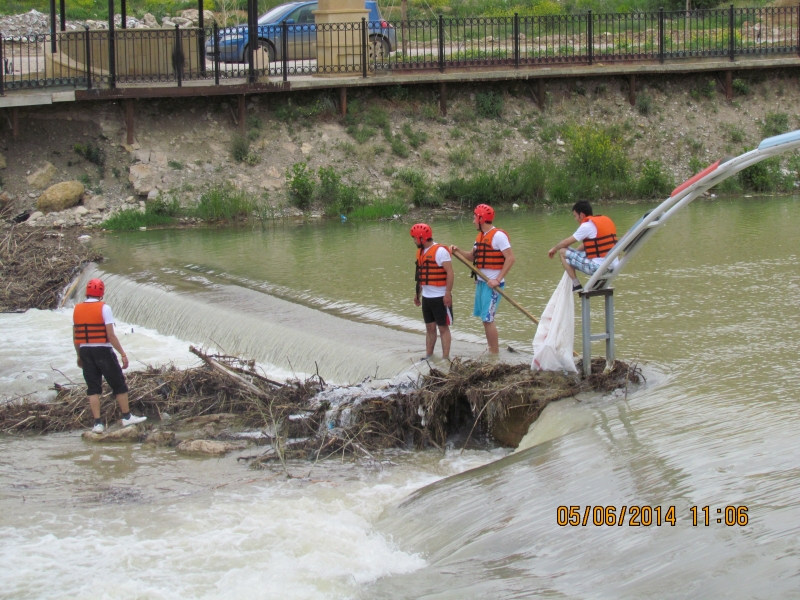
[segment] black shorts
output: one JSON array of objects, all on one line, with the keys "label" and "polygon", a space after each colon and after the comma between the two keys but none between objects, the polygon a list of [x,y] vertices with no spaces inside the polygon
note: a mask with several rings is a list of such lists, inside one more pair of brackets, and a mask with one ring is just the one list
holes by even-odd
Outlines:
[{"label": "black shorts", "polygon": [[444,307],[443,297],[429,298],[423,296],[421,300],[423,319],[426,324],[434,322],[439,326],[449,326],[453,324],[453,316],[452,307]]},{"label": "black shorts", "polygon": [[115,395],[129,392],[126,381],[116,355],[111,347],[101,347],[81,346],[79,353],[82,363],[83,375],[88,388],[87,395],[98,395],[102,393],[102,378],[104,377]]}]

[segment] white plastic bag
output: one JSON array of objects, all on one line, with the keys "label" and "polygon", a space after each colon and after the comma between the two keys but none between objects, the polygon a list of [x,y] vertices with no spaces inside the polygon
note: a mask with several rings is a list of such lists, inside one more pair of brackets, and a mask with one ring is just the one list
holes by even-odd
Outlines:
[{"label": "white plastic bag", "polygon": [[547,305],[541,317],[533,342],[534,357],[531,366],[532,370],[577,372],[573,356],[574,330],[574,304],[571,279],[565,272],[562,278]]}]

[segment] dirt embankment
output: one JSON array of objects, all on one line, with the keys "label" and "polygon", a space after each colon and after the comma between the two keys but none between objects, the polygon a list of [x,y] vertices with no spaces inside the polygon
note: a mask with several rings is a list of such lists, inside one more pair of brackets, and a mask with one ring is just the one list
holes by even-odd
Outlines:
[{"label": "dirt embankment", "polygon": [[[639,106],[628,104],[628,80],[592,78],[546,82],[546,109],[539,109],[528,83],[448,86],[448,116],[439,114],[437,89],[431,86],[395,86],[349,91],[349,110],[369,116],[355,122],[338,117],[337,97],[329,92],[249,96],[246,111],[251,146],[245,162],[236,162],[231,151],[238,131],[231,99],[226,97],[137,101],[135,112],[136,143],[126,146],[122,105],[116,102],[64,104],[22,110],[20,138],[12,138],[5,122],[0,122],[0,163],[8,163],[0,177],[15,214],[36,209],[36,201],[42,190],[28,180],[47,163],[53,164],[51,181],[80,180],[88,189],[82,205],[37,217],[28,226],[96,226],[120,208],[143,208],[146,200],[161,196],[191,207],[211,184],[227,183],[259,197],[267,196],[275,215],[302,214],[291,206],[286,193],[286,173],[295,163],[306,163],[311,170],[332,166],[347,183],[361,184],[374,197],[412,198],[400,171],[413,168],[431,183],[523,161],[527,156],[557,163],[568,157],[569,141],[565,135],[571,126],[598,125],[616,127],[635,176],[647,160],[658,160],[676,184],[690,176],[699,166],[753,147],[775,127],[793,129],[800,127],[800,86],[795,70],[736,72],[735,99],[727,102],[714,75],[637,78]],[[489,89],[500,94],[499,118],[483,118],[476,97]],[[84,151],[90,146],[99,149],[99,155]]]}]

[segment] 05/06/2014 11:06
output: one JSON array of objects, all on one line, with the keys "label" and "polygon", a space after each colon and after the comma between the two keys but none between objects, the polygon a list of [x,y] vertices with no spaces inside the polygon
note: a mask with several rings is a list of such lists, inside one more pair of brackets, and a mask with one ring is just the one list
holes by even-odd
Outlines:
[{"label": "05/06/2014 11:06", "polygon": [[[576,506],[558,506],[557,511],[557,525],[562,526],[624,526],[659,526],[666,525],[675,526],[677,521],[675,505],[666,507],[643,505],[622,506],[618,508],[614,506]],[[728,526],[745,526],[749,523],[748,506],[728,506],[716,509],[717,519],[712,518],[712,509],[708,506],[699,507],[693,506],[689,509],[693,526],[709,526],[714,522]]]}]

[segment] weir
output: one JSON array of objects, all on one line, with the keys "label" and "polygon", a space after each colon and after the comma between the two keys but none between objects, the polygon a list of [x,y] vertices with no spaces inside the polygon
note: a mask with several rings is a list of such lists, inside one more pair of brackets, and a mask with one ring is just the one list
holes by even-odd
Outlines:
[{"label": "weir", "polygon": [[[368,377],[387,379],[408,371],[415,379],[422,367],[413,366],[424,352],[424,339],[422,335],[344,319],[263,293],[232,285],[215,285],[211,290],[192,294],[170,291],[155,285],[137,283],[121,275],[108,274],[95,267],[85,270],[76,289],[83,290],[88,279],[101,276],[106,284],[106,301],[113,307],[115,318],[156,330],[160,333],[215,348],[224,353],[242,356],[275,366],[284,375],[301,377],[318,373],[329,382],[341,384],[358,382]],[[483,348],[474,344],[453,340],[453,353],[466,357],[477,356]]]}]

